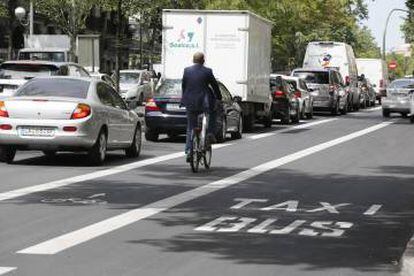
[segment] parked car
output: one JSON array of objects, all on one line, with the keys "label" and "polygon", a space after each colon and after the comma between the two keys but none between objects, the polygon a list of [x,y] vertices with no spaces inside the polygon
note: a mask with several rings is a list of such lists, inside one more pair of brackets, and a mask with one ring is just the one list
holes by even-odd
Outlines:
[{"label": "parked car", "polygon": [[325,68],[309,69],[305,68],[303,69],[295,69],[292,73],[292,75],[303,79],[311,90],[311,94],[314,100],[313,104],[314,110],[330,111],[332,115],[346,114],[348,102],[347,95],[343,81],[340,73],[338,70],[331,68]]},{"label": "parked car", "polygon": [[303,64],[303,68],[336,68],[340,73],[342,80],[346,87],[346,90],[349,95],[347,99],[348,101],[348,109],[358,110],[360,106],[360,92],[358,84],[358,71],[354,52],[352,47],[346,43],[329,41],[319,41],[317,42],[311,42],[308,44]]},{"label": "parked car", "polygon": [[107,150],[113,150],[124,149],[127,156],[132,157],[138,157],[141,149],[141,123],[137,114],[129,110],[126,104],[115,90],[104,82],[89,78],[55,77],[44,78],[40,77],[32,80],[21,87],[13,97],[0,101],[0,161],[12,163],[17,150],[40,150],[49,156],[53,156],[59,151],[87,151],[92,163],[100,165],[104,162]]},{"label": "parked car", "polygon": [[90,77],[89,73],[84,68],[77,64],[68,62],[33,61],[18,60],[20,61],[7,61],[0,65],[0,96],[12,96],[17,90],[17,89],[29,80],[36,77],[47,76],[62,76],[85,77]]},{"label": "parked car", "polygon": [[283,77],[293,88],[295,97],[298,99],[299,103],[299,110],[300,118],[303,119],[307,118],[308,119],[312,119],[313,117],[313,98],[310,93],[309,89],[306,84],[304,80],[296,77],[288,76],[287,77]]},{"label": "parked car", "polygon": [[274,119],[281,119],[282,124],[298,123],[300,119],[300,104],[299,99],[295,95],[295,88],[286,80],[287,76],[276,74],[270,74],[270,88],[273,101],[272,104],[272,111]]},{"label": "parked car", "polygon": [[381,59],[356,59],[359,74],[363,74],[369,79],[376,94],[376,98],[381,105],[381,98],[386,96],[386,91],[389,84],[388,68],[386,62]]},{"label": "parked car", "polygon": [[91,72],[90,71],[90,76],[93,78],[104,81],[105,82],[114,88],[116,88],[116,84],[114,80],[108,75],[103,73]]},{"label": "parked car", "polygon": [[[162,81],[162,83],[157,89],[153,98],[149,99],[146,104],[145,111],[145,115],[146,131],[145,136],[148,141],[157,141],[160,134],[166,134],[171,137],[186,133],[187,122],[186,115],[186,109],[180,105],[182,95],[181,80],[168,79]],[[227,88],[220,82],[218,82],[222,98],[222,103],[218,108],[216,119],[216,138],[218,142],[224,142],[228,133],[231,134],[232,139],[239,139],[242,137],[243,123],[242,111],[239,102],[242,100],[238,97],[232,97]]]},{"label": "parked car", "polygon": [[414,92],[414,78],[407,78],[405,79],[397,79],[392,82],[391,83],[387,92],[387,96],[382,99],[382,109],[384,117],[390,117],[390,113],[400,113],[403,117],[407,117],[410,112],[410,93]]},{"label": "parked car", "polygon": [[132,69],[128,70],[121,70],[119,78],[120,91],[121,97],[131,105],[136,106],[143,104],[147,99],[151,98],[152,94],[152,83],[151,85],[152,72],[145,70],[137,70]]}]

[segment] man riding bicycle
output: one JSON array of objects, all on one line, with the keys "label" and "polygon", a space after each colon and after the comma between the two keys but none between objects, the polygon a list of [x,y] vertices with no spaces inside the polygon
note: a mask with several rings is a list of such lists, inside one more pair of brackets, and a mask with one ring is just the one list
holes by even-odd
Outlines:
[{"label": "man riding bicycle", "polygon": [[212,144],[215,140],[215,130],[216,116],[215,112],[216,100],[222,101],[222,99],[218,84],[211,69],[204,66],[205,60],[204,53],[198,52],[193,55],[193,65],[189,67],[185,68],[182,83],[182,92],[183,92],[181,104],[186,107],[187,113],[187,122],[186,141],[185,152],[187,156],[187,163],[191,160],[190,152],[192,147],[191,135],[198,122],[198,116],[204,112],[209,113],[210,117],[208,131],[208,138]]}]

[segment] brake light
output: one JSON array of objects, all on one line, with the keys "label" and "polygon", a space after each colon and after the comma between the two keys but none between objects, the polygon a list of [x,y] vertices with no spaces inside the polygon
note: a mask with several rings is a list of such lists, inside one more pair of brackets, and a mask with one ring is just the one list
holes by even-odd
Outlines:
[{"label": "brake light", "polygon": [[301,98],[302,96],[300,91],[299,90],[295,92],[294,95],[296,98]]},{"label": "brake light", "polygon": [[91,108],[89,105],[85,104],[78,104],[78,105],[71,115],[71,119],[82,119],[88,117],[91,113]]},{"label": "brake light", "polygon": [[9,117],[9,115],[7,109],[6,109],[4,101],[0,101],[0,117]]},{"label": "brake light", "polygon": [[274,96],[277,97],[286,97],[286,94],[282,91],[278,90],[274,92]]},{"label": "brake light", "polygon": [[380,85],[380,88],[384,88],[384,81],[382,78],[380,81],[379,87]]},{"label": "brake light", "polygon": [[146,111],[160,111],[160,107],[158,106],[157,105],[157,104],[153,98],[149,99],[146,103],[145,108]]},{"label": "brake light", "polygon": [[0,130],[11,130],[12,128],[12,126],[8,124],[1,124],[0,126]]}]

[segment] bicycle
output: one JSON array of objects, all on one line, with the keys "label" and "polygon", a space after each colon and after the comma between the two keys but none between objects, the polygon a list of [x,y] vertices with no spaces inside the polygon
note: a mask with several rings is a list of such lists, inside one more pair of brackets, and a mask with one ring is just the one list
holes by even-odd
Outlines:
[{"label": "bicycle", "polygon": [[209,121],[209,117],[208,113],[204,113],[198,116],[198,123],[196,128],[194,128],[191,137],[192,144],[192,148],[190,151],[190,165],[193,173],[198,173],[200,165],[204,165],[205,169],[209,170],[211,166],[212,154],[212,147],[210,143],[207,138],[207,130]]}]

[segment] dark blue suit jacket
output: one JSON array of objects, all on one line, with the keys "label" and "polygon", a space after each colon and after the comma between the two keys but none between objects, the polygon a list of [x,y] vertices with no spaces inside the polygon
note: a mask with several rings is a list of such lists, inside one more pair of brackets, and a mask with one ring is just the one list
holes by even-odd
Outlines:
[{"label": "dark blue suit jacket", "polygon": [[185,68],[182,83],[182,89],[183,93],[181,103],[185,106],[188,111],[205,111],[212,110],[214,107],[216,99],[221,100],[221,95],[218,84],[215,78],[211,69],[199,64],[193,64],[195,65]]}]

